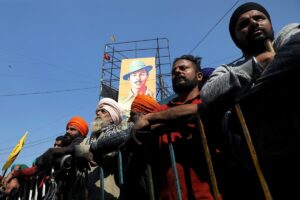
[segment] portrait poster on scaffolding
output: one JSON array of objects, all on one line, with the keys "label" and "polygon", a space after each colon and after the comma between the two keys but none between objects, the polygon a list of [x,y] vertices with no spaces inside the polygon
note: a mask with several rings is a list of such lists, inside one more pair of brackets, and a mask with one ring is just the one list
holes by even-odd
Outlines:
[{"label": "portrait poster on scaffolding", "polygon": [[147,58],[122,59],[120,73],[120,75],[118,101],[121,105],[125,111],[125,115],[129,116],[130,112],[130,108],[132,103],[134,99],[137,94],[142,94],[152,96],[155,100],[156,96],[156,74],[155,61],[155,57],[149,57]]}]

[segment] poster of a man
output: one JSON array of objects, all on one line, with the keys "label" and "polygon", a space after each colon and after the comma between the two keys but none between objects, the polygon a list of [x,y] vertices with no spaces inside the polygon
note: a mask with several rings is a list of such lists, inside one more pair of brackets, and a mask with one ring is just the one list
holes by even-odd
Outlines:
[{"label": "poster of a man", "polygon": [[131,104],[137,94],[142,94],[152,96],[154,99],[155,97],[155,58],[149,58],[124,59],[123,59],[121,64],[121,68],[119,92],[119,97],[118,101],[126,112],[127,115],[129,115],[130,109]]}]

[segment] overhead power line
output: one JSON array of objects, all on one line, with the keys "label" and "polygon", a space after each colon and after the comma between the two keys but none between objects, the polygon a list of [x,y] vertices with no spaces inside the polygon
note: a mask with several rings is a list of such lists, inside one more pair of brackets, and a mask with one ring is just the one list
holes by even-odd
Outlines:
[{"label": "overhead power line", "polygon": [[[48,137],[43,138],[29,142],[26,142],[23,148],[24,149],[30,148],[36,146],[53,141],[54,143],[54,138],[55,138],[60,135],[63,135],[63,133],[59,134],[55,134]],[[15,145],[13,145],[5,148],[1,148],[0,151],[0,155],[4,155],[10,153],[13,149]]]},{"label": "overhead power line", "polygon": [[[24,146],[23,149],[26,149],[34,147],[40,145],[47,143],[51,142],[49,141],[54,141],[54,136],[53,138],[42,141],[37,143]],[[6,151],[4,151],[0,152],[0,155],[6,155],[10,153],[11,153],[12,149],[8,149],[8,147]],[[51,147],[50,145],[49,149]]]},{"label": "overhead power line", "polygon": [[8,94],[0,94],[0,97],[18,96],[25,96],[34,95],[47,94],[60,93],[76,91],[85,90],[94,89],[99,87],[97,86],[98,87],[94,87],[78,88],[70,89],[60,90],[46,91],[34,92],[28,93],[24,93]]},{"label": "overhead power line", "polygon": [[236,1],[232,7],[220,18],[217,22],[204,36],[195,46],[189,53],[191,54],[197,47],[198,49],[198,47],[207,37],[214,29],[225,17],[236,5],[240,0],[239,0],[237,1]]},{"label": "overhead power line", "polygon": [[[222,61],[225,61],[229,59],[233,60],[231,59],[233,58],[237,58],[235,57],[239,56],[238,58],[242,57],[240,55],[240,53],[239,53],[237,54],[236,54],[224,57],[217,60],[215,60],[211,62],[207,63],[203,65],[203,68],[208,67],[212,67],[212,64],[219,63]],[[225,64],[227,63],[222,63]]]},{"label": "overhead power line", "polygon": [[24,57],[31,60],[36,61],[36,62],[44,64],[57,69],[60,70],[66,71],[73,74],[77,75],[79,78],[83,78],[83,76],[84,76],[90,79],[88,79],[84,78],[86,80],[92,79],[94,80],[98,80],[93,77],[91,77],[81,73],[81,72],[74,71],[70,69],[67,67],[65,67],[58,65],[47,62],[39,58],[38,58],[20,53],[16,51],[0,47],[0,50],[13,54]]},{"label": "overhead power line", "polygon": [[[1,73],[0,76],[2,77],[11,79],[11,77],[15,77],[19,79],[21,78],[26,79],[35,79],[40,80],[38,79],[42,80],[53,81],[58,82],[56,81],[69,82],[73,82],[74,84],[74,80],[61,79],[48,77],[34,76],[30,75],[18,74],[5,74]],[[77,84],[79,82],[81,83],[90,84],[95,81],[93,81],[86,79],[88,80],[76,80]]]}]

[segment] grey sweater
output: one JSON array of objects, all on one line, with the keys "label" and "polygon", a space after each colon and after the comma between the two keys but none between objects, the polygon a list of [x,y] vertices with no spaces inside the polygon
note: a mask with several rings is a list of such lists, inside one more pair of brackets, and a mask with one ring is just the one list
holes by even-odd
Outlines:
[{"label": "grey sweater", "polygon": [[[254,57],[250,59],[238,62],[232,65],[222,65],[217,68],[211,75],[209,79],[206,83],[202,88],[201,92],[201,96],[203,103],[205,107],[210,107],[220,103],[226,104],[234,99],[251,87],[257,78],[263,73],[263,69],[256,61]],[[281,30],[274,41],[274,45],[276,52],[289,47],[289,42],[296,39],[300,34],[299,23],[294,23],[286,26]],[[278,68],[282,65],[284,59],[280,59],[280,56],[276,56],[274,60],[270,65],[267,71]],[[299,55],[294,55],[294,58],[298,56]],[[291,53],[295,54],[295,51]]]}]

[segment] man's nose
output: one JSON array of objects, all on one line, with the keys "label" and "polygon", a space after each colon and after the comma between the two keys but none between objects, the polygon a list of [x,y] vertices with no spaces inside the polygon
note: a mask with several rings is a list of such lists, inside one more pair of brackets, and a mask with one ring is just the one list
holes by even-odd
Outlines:
[{"label": "man's nose", "polygon": [[254,27],[258,27],[259,25],[258,21],[253,18],[251,18],[250,21],[250,26]]},{"label": "man's nose", "polygon": [[180,74],[181,72],[180,68],[175,68],[174,71],[174,75]]}]

